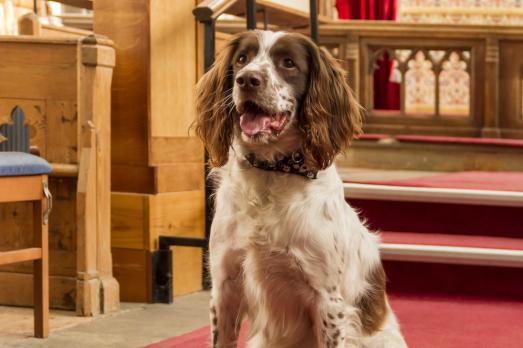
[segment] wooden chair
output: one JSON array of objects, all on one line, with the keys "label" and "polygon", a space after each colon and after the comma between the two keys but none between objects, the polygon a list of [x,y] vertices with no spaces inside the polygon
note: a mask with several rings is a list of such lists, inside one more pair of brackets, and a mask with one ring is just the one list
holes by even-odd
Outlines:
[{"label": "wooden chair", "polygon": [[13,124],[5,124],[0,126],[0,203],[30,201],[33,205],[33,247],[22,249],[0,252],[0,265],[29,261],[33,261],[34,273],[33,293],[34,301],[34,332],[36,337],[43,338],[48,336],[49,291],[48,286],[48,219],[52,203],[51,195],[48,189],[48,180],[47,176],[51,171],[51,167],[48,162],[39,157],[29,154],[29,131],[28,126],[24,124],[24,115],[21,108],[17,107],[11,112]]}]

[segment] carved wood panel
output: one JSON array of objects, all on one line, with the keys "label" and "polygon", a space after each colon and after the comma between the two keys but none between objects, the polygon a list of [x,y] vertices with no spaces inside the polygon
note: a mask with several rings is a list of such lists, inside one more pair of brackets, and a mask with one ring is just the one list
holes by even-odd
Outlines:
[{"label": "carved wood panel", "polygon": [[499,101],[500,125],[503,133],[508,136],[523,136],[523,55],[520,53],[523,52],[523,42],[517,42],[509,41],[507,42],[500,42],[500,72]]},{"label": "carved wood panel", "polygon": [[22,109],[25,116],[25,122],[29,127],[30,145],[37,146],[42,157],[46,157],[47,153],[46,128],[46,105],[45,100],[33,99],[0,98],[0,124],[12,124],[11,113],[14,108],[18,106]]},{"label": "carved wood panel", "polygon": [[77,152],[78,148],[77,143],[77,106],[74,101],[64,100],[19,99],[17,98],[0,98],[0,124],[8,123],[12,123],[10,113],[15,106],[20,106],[25,115],[25,123],[29,125],[30,141],[30,145],[38,148],[41,156],[50,162],[55,163],[78,163]]},{"label": "carved wood panel", "polygon": [[[481,42],[470,40],[446,40],[430,39],[422,40],[406,37],[398,38],[359,38],[359,54],[357,58],[359,78],[359,99],[367,111],[366,124],[366,132],[444,135],[463,136],[479,136],[483,125],[485,99],[482,95],[484,75],[484,47]],[[388,65],[391,70],[389,81],[400,86],[399,97],[399,110],[374,109],[374,85],[376,68]],[[380,61],[385,56],[390,62]]]}]

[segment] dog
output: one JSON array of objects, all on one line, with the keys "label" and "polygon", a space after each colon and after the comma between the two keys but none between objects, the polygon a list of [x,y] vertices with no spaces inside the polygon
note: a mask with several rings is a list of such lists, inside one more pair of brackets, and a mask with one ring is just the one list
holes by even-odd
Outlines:
[{"label": "dog", "polygon": [[236,347],[241,322],[246,316],[249,323],[248,348],[273,348],[406,347],[396,319],[387,301],[385,286],[386,279],[380,260],[377,236],[369,232],[354,210],[346,203],[342,183],[333,163],[336,156],[347,148],[352,138],[361,132],[362,112],[346,81],[345,72],[330,54],[302,34],[254,30],[236,35],[219,54],[214,64],[197,84],[197,117],[194,129],[204,142],[212,169],[209,176],[216,186],[214,198],[215,210],[209,245],[209,264],[212,283],[210,310],[212,348]]}]

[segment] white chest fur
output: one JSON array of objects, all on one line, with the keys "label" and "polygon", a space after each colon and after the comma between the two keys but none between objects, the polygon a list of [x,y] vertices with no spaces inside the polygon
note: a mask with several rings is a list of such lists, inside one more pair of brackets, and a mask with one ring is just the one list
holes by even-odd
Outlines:
[{"label": "white chest fur", "polygon": [[376,238],[367,231],[352,208],[344,200],[342,183],[334,167],[330,167],[320,172],[317,180],[309,180],[298,176],[249,168],[242,168],[237,162],[233,162],[229,168],[224,168],[222,173],[223,177],[216,196],[216,212],[212,230],[218,238],[226,238],[229,247],[242,249],[262,244],[274,251],[289,249],[329,258],[342,258],[344,262],[358,262],[358,256],[353,261],[351,250],[367,252],[365,259],[369,259],[373,262],[379,262]]},{"label": "white chest fur", "polygon": [[[361,296],[374,289],[368,281],[368,274],[380,264],[378,238],[363,225],[357,214],[345,201],[343,186],[334,166],[319,172],[317,180],[309,180],[299,176],[261,170],[235,159],[216,173],[220,178],[216,198],[216,209],[211,232],[209,261],[213,284],[211,313],[230,313],[233,317],[226,332],[235,332],[244,315],[248,315],[250,324],[249,348],[269,347],[278,348],[296,347],[315,348],[320,346],[316,339],[323,336],[318,331],[318,323],[331,318],[356,322],[359,311],[355,309]],[[390,315],[386,326],[401,343],[394,317]],[[330,326],[330,335],[338,335],[337,331]],[[345,331],[342,335],[351,335],[350,331]],[[220,308],[214,309],[214,304],[219,304]],[[350,326],[342,326],[346,330],[350,330]]]}]

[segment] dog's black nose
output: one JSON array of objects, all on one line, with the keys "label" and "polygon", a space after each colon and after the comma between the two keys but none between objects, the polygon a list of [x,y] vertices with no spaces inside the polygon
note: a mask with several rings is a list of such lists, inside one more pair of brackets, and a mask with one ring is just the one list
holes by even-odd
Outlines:
[{"label": "dog's black nose", "polygon": [[242,89],[248,90],[252,90],[256,89],[260,87],[262,82],[261,76],[257,73],[253,71],[247,71],[239,74],[236,78],[236,82],[238,86]]}]

